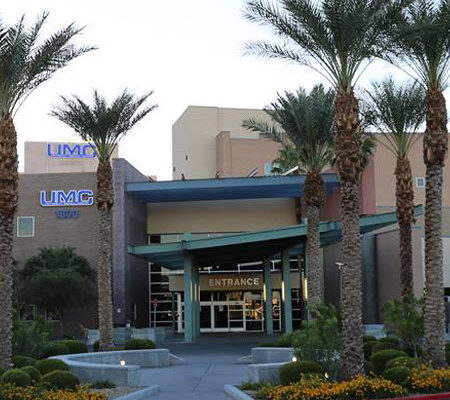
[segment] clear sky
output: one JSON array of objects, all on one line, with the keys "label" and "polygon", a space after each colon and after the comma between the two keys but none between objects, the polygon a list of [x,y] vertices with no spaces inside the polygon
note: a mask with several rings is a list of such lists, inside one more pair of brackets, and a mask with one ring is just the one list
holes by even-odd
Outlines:
[{"label": "clear sky", "polygon": [[[158,180],[171,179],[171,126],[188,105],[201,105],[227,107],[262,108],[275,98],[277,91],[294,90],[300,85],[310,88],[322,80],[317,74],[309,72],[307,68],[279,61],[259,59],[243,55],[243,46],[248,41],[273,38],[270,31],[246,20],[242,16],[245,0],[80,0],[74,1],[50,0],[14,0],[3,4],[0,13],[5,23],[14,23],[24,12],[31,23],[43,10],[49,10],[50,14],[44,34],[49,33],[74,21],[85,29],[78,42],[98,46],[98,50],[78,59],[55,75],[53,79],[41,86],[27,101],[15,117],[19,142],[20,170],[23,170],[23,141],[68,141],[77,139],[72,130],[48,114],[49,110],[58,103],[58,95],[76,94],[89,99],[94,87],[111,98],[127,87],[137,93],[155,90],[153,101],[159,104],[159,108],[133,129],[120,144],[120,154],[144,173],[158,176]],[[378,62],[371,66],[360,83],[367,86],[371,80],[380,78],[396,71],[384,63]]]}]

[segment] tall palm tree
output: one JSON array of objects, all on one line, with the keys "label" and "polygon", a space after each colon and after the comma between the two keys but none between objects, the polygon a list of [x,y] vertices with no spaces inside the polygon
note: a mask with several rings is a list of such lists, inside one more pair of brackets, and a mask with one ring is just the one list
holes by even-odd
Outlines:
[{"label": "tall palm tree", "polygon": [[412,243],[412,224],[414,220],[414,202],[413,179],[409,157],[410,152],[416,142],[421,136],[418,131],[425,119],[425,94],[422,88],[416,84],[397,85],[391,78],[379,83],[374,83],[371,91],[367,91],[369,99],[369,110],[371,111],[373,124],[379,131],[382,136],[377,142],[386,147],[396,158],[395,174],[396,178],[396,210],[400,233],[400,253],[401,267],[400,271],[402,298],[406,301],[413,290]]},{"label": "tall palm tree", "polygon": [[384,51],[386,30],[403,6],[402,0],[393,2],[388,0],[280,0],[275,5],[266,0],[248,0],[244,16],[251,21],[270,26],[283,41],[276,43],[249,43],[247,47],[248,51],[263,56],[293,61],[316,71],[331,83],[336,92],[335,113],[335,129],[336,165],[340,178],[341,208],[343,228],[342,253],[343,299],[343,338],[344,346],[342,355],[341,372],[342,377],[355,376],[363,372],[362,313],[361,254],[359,221],[360,205],[360,178],[362,170],[360,151],[361,140],[358,102],[354,93],[354,85],[371,59]]},{"label": "tall palm tree", "polygon": [[323,283],[324,279],[323,268],[320,257],[320,236],[319,227],[321,207],[325,204],[326,194],[323,180],[321,174],[325,168],[331,165],[334,153],[332,128],[334,116],[334,105],[335,93],[330,90],[326,91],[322,85],[316,85],[309,94],[303,88],[294,93],[287,92],[283,95],[278,95],[277,101],[272,103],[265,111],[275,123],[264,123],[251,119],[243,121],[243,127],[262,134],[286,145],[293,146],[296,152],[299,172],[306,174],[303,202],[306,207],[307,227],[306,255],[308,260],[307,271],[308,293],[308,304],[313,306],[323,302]]},{"label": "tall palm tree", "polygon": [[436,366],[445,365],[444,336],[445,319],[444,314],[443,266],[442,241],[441,237],[443,169],[448,149],[447,112],[443,92],[448,82],[450,66],[450,0],[416,0],[402,12],[402,17],[397,24],[392,25],[391,38],[395,50],[389,60],[417,79],[426,92],[426,127],[423,143],[423,155],[426,168],[425,240],[425,340],[425,357]]},{"label": "tall palm tree", "polygon": [[44,41],[40,40],[42,28],[49,14],[44,12],[31,27],[26,26],[24,16],[14,26],[5,26],[0,21],[0,294],[0,366],[8,368],[11,364],[12,340],[11,299],[11,289],[12,279],[11,274],[13,235],[13,221],[18,202],[18,171],[17,138],[14,122],[15,113],[32,92],[75,58],[93,49],[92,47],[78,47],[73,44],[73,39],[82,31],[72,24],[48,36]]},{"label": "tall palm tree", "polygon": [[94,91],[93,105],[88,104],[75,95],[71,98],[62,97],[62,104],[51,111],[51,114],[72,128],[80,135],[82,139],[88,142],[96,149],[98,158],[97,177],[97,197],[99,237],[97,267],[98,293],[98,312],[100,336],[99,343],[99,349],[104,352],[113,348],[113,320],[111,279],[112,249],[112,207],[114,202],[113,175],[110,159],[118,143],[126,133],[149,113],[157,107],[157,105],[146,106],[145,104],[153,92],[137,97],[126,90],[109,104],[98,92]]}]

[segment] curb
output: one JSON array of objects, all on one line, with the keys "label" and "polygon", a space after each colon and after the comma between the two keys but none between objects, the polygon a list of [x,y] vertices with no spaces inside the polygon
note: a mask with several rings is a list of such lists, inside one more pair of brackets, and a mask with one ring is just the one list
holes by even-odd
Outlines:
[{"label": "curb", "polygon": [[116,400],[146,400],[146,399],[159,393],[160,390],[159,385],[154,385],[147,387],[144,389],[131,393],[115,399]]},{"label": "curb", "polygon": [[254,399],[236,387],[232,385],[227,384],[225,385],[224,386],[224,391],[231,399],[236,400],[254,400]]},{"label": "curb", "polygon": [[423,395],[415,395],[407,397],[395,398],[387,399],[390,400],[446,400],[450,399],[450,392],[444,392],[446,393],[442,393]]}]

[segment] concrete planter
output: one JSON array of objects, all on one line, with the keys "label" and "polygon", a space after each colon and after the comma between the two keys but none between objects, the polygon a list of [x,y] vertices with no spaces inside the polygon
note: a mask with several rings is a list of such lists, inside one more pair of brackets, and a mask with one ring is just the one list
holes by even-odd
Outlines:
[{"label": "concrete planter", "polygon": [[[83,382],[92,382],[104,380],[108,380],[114,383],[118,386],[139,386],[138,377],[138,370],[141,368],[150,368],[167,367],[171,365],[171,356],[167,349],[156,349],[152,350],[143,350],[121,351],[90,353],[56,356],[51,358],[62,360],[68,365],[70,370]],[[125,365],[121,366],[121,361],[125,361]]]},{"label": "concrete planter", "polygon": [[248,381],[256,383],[261,382],[279,383],[279,371],[281,367],[289,363],[289,362],[272,363],[260,364],[252,364],[248,365],[247,370],[247,375]]},{"label": "concrete planter", "polygon": [[294,356],[294,348],[267,347],[256,347],[252,348],[251,357],[251,363],[254,364],[276,363],[285,362],[290,362]]},{"label": "concrete planter", "polygon": [[159,393],[159,385],[154,385],[147,388],[131,393],[128,394],[115,399],[116,400],[145,400]]},{"label": "concrete planter", "polygon": [[229,397],[234,400],[253,400],[253,398],[248,395],[235,386],[226,384],[225,386],[224,384],[224,391],[228,396]]},{"label": "concrete planter", "polygon": [[[140,328],[142,329],[121,327],[122,328],[113,328],[113,340],[115,344],[124,344],[126,341],[134,338],[147,339],[154,341],[156,341],[156,339],[161,340],[165,338],[165,334],[158,331],[156,333],[154,328]],[[93,345],[95,341],[99,340],[99,329],[89,329],[87,332],[86,344],[89,346]]]}]

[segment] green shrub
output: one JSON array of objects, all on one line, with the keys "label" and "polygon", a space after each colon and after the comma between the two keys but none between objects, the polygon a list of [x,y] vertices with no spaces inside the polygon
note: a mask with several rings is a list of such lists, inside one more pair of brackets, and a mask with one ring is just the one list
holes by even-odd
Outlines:
[{"label": "green shrub", "polygon": [[392,343],[386,342],[385,343],[379,342],[380,343],[376,343],[372,348],[372,354],[384,350],[394,349],[398,350],[399,348],[400,347]]},{"label": "green shrub", "polygon": [[31,383],[31,378],[26,372],[19,369],[13,369],[3,373],[0,380],[2,384],[7,384],[15,386],[24,387],[29,386]]},{"label": "green shrub", "polygon": [[99,350],[99,342],[97,339],[93,344],[93,350],[94,352],[98,352]]},{"label": "green shrub", "polygon": [[385,369],[388,369],[396,367],[404,367],[409,369],[413,369],[418,367],[420,363],[419,360],[411,357],[398,357],[388,361],[386,364]]},{"label": "green shrub", "polygon": [[39,384],[41,381],[42,376],[38,369],[32,366],[25,366],[21,368],[20,369],[25,372],[30,376],[32,383],[37,384]]},{"label": "green shrub", "polygon": [[156,344],[152,341],[147,339],[131,339],[125,343],[124,350],[133,350],[150,349],[154,349]]},{"label": "green shrub", "polygon": [[396,348],[400,347],[401,344],[399,339],[397,337],[391,336],[385,336],[387,337],[380,338],[379,341],[381,343],[388,343],[392,344]]},{"label": "green shrub", "polygon": [[447,364],[449,364],[450,366],[450,351],[446,351],[446,360]]},{"label": "green shrub", "polygon": [[258,344],[258,347],[278,347],[277,344],[277,342],[264,342],[266,343],[262,343]]},{"label": "green shrub", "polygon": [[74,389],[81,383],[77,376],[72,373],[68,371],[53,371],[43,376],[42,380],[45,386],[57,389]]},{"label": "green shrub", "polygon": [[103,380],[105,381],[97,381],[89,385],[91,387],[89,388],[98,389],[108,389],[115,388],[116,386],[114,383],[108,380]]},{"label": "green shrub", "polygon": [[34,321],[27,321],[19,319],[16,315],[13,321],[13,354],[38,358],[44,345],[48,341],[52,331],[51,324],[39,315]]},{"label": "green shrub", "polygon": [[364,343],[369,342],[376,342],[379,340],[374,336],[368,335],[364,335],[363,337],[363,341]]},{"label": "green shrub", "polygon": [[292,343],[294,335],[293,333],[287,333],[285,334],[275,342],[277,348],[278,347],[292,347]]},{"label": "green shrub", "polygon": [[366,374],[374,373],[374,367],[372,362],[367,360],[364,360],[364,370]]},{"label": "green shrub", "polygon": [[59,344],[66,345],[69,350],[70,354],[88,353],[88,349],[85,343],[81,341],[75,340],[66,339],[66,340],[59,341]]},{"label": "green shrub", "polygon": [[383,350],[373,353],[372,354],[370,360],[373,364],[375,373],[380,374],[383,372],[388,361],[400,357],[407,357],[406,353],[400,350],[392,349]]},{"label": "green shrub", "polygon": [[325,372],[323,367],[317,363],[312,361],[297,361],[285,365],[280,368],[279,375],[281,384],[286,386],[299,381],[302,375],[317,374],[324,376]]},{"label": "green shrub", "polygon": [[383,373],[383,377],[397,384],[402,386],[406,386],[409,383],[411,375],[411,370],[405,367],[394,367],[386,369]]},{"label": "green shrub", "polygon": [[0,367],[0,378],[3,374],[4,373],[6,372],[6,368],[5,370],[4,368]]},{"label": "green shrub", "polygon": [[34,365],[35,361],[33,358],[25,356],[21,356],[17,355],[12,357],[12,361],[14,368],[21,368],[26,366],[30,366]]},{"label": "green shrub", "polygon": [[42,350],[39,358],[46,358],[54,356],[61,355],[69,354],[70,352],[69,347],[61,343],[55,342],[50,342],[45,345]]},{"label": "green shrub", "polygon": [[51,372],[56,371],[68,371],[69,369],[67,365],[67,364],[60,360],[54,359],[43,359],[45,360],[40,360],[36,361],[35,366],[43,376]]},{"label": "green shrub", "polygon": [[372,353],[372,350],[375,345],[378,343],[374,341],[370,341],[368,342],[364,342],[363,345],[364,358],[367,360],[369,360]]}]

